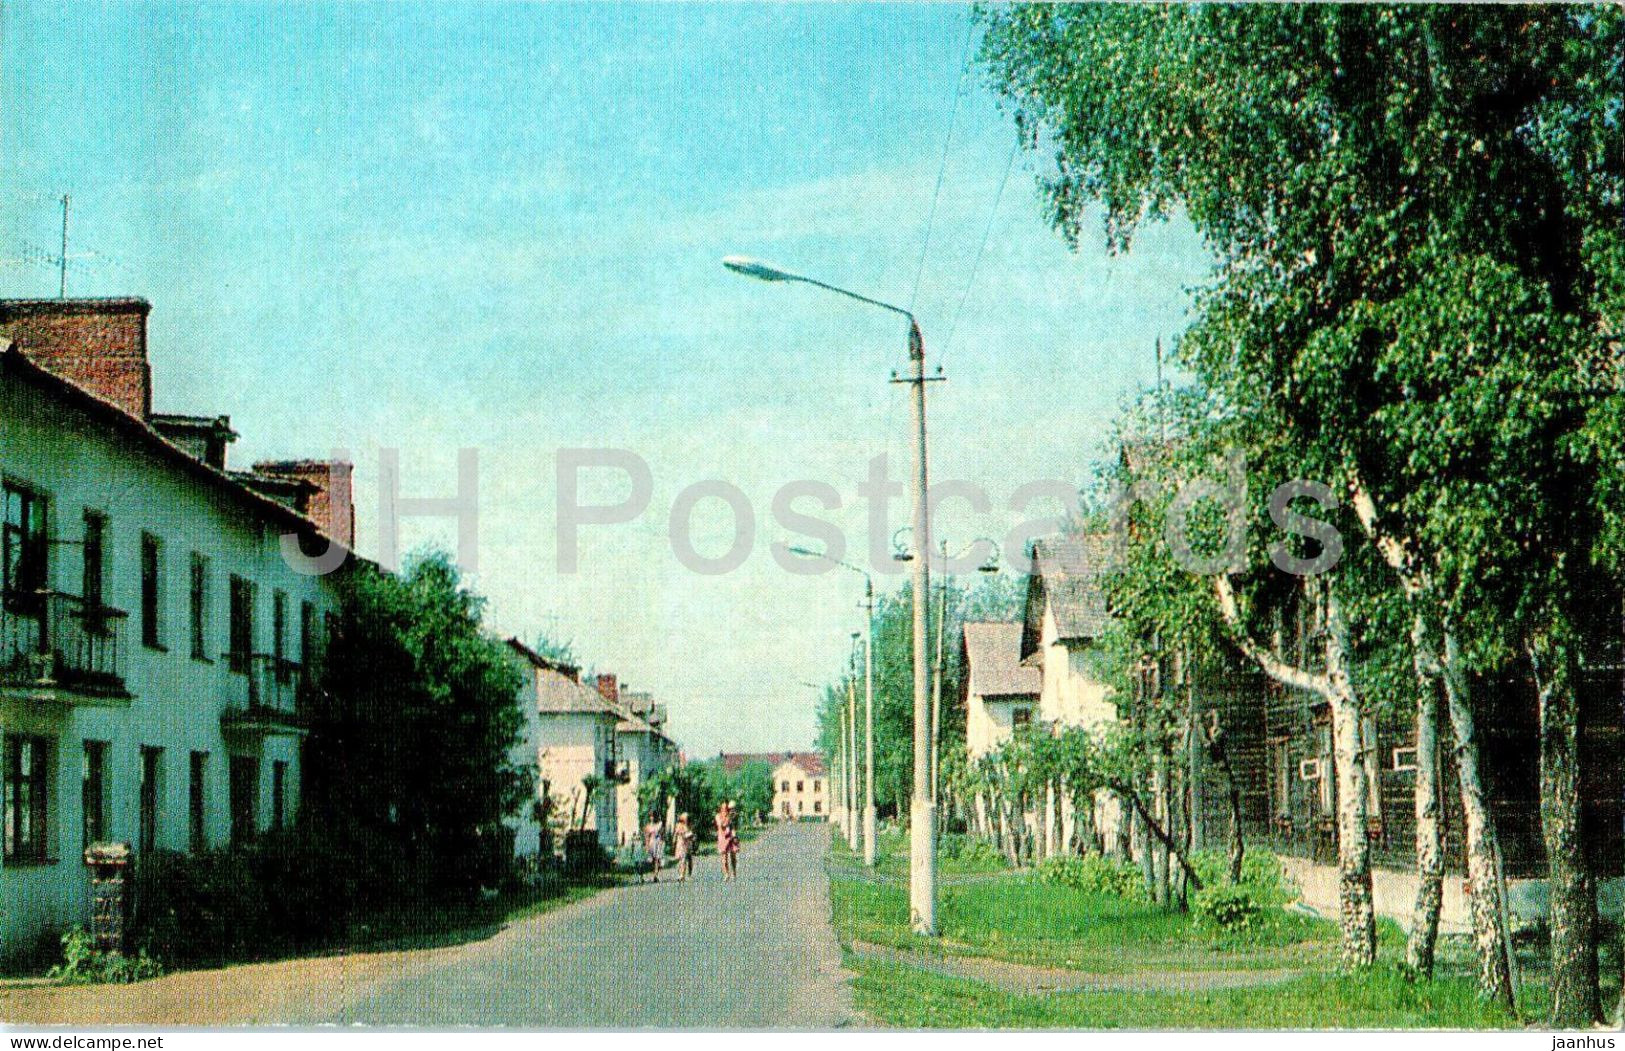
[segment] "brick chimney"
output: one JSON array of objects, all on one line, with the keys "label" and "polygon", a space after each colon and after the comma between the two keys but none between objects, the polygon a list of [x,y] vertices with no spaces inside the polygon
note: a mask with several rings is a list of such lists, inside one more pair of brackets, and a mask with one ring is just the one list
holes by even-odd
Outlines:
[{"label": "brick chimney", "polygon": [[254,473],[268,478],[302,481],[314,486],[315,492],[311,494],[305,513],[326,536],[347,548],[354,548],[355,522],[353,500],[353,465],[344,461],[301,460],[260,462],[253,465]]},{"label": "brick chimney", "polygon": [[596,677],[596,686],[599,693],[603,698],[613,704],[619,704],[620,697],[617,677],[612,674],[601,674]]},{"label": "brick chimney", "polygon": [[35,364],[83,388],[144,421],[151,415],[151,375],[147,357],[147,319],[152,305],[139,297],[100,299],[0,300],[0,334],[14,340],[18,350]]}]

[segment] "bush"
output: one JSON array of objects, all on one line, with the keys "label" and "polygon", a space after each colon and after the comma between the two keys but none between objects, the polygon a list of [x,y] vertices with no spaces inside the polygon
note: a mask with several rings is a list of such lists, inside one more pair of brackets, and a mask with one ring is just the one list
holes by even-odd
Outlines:
[{"label": "bush", "polygon": [[988,842],[966,834],[950,833],[942,837],[939,846],[939,856],[941,860],[961,868],[982,871],[994,870],[1008,867],[1007,860],[1000,851]]},{"label": "bush", "polygon": [[1099,855],[1051,857],[1039,864],[1036,877],[1043,882],[1066,886],[1089,893],[1111,896],[1127,901],[1143,901],[1145,897],[1143,878],[1140,870],[1127,862],[1108,859]]},{"label": "bush", "polygon": [[133,957],[97,949],[88,933],[82,928],[74,927],[61,936],[63,962],[51,968],[47,977],[64,984],[127,984],[163,975],[163,966],[142,950]]},{"label": "bush", "polygon": [[[1241,885],[1250,888],[1262,904],[1269,906],[1282,906],[1298,897],[1298,889],[1286,872],[1278,856],[1266,850],[1247,850],[1243,857]],[[1191,853],[1190,861],[1204,887],[1213,887],[1229,884],[1229,857],[1219,852],[1205,850]]]},{"label": "bush", "polygon": [[1198,925],[1211,931],[1232,934],[1246,933],[1260,923],[1266,906],[1257,888],[1244,884],[1219,884],[1205,887],[1192,897],[1192,909]]}]

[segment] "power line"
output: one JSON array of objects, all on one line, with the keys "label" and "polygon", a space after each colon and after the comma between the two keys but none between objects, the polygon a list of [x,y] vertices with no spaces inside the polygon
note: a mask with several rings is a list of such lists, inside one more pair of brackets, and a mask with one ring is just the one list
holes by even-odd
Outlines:
[{"label": "power line", "polygon": [[987,246],[1007,182],[1013,169],[1014,161],[1020,146],[1020,140],[1016,139],[1012,144],[1007,160],[1006,167],[1000,181],[978,250],[974,258],[965,287],[950,324],[943,351],[939,358],[939,366],[951,349],[961,315],[973,285],[980,262]]},{"label": "power line", "polygon": [[910,314],[914,310],[929,250],[934,221],[944,177],[966,73],[969,61],[969,48],[975,25],[975,18],[968,18],[963,45],[958,78],[931,204],[929,210],[925,237],[909,302]]}]

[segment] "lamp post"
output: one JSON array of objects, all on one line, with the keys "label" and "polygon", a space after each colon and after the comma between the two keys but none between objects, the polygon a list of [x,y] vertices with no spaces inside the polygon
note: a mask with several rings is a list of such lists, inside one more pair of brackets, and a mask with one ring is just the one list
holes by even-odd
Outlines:
[{"label": "lamp post", "polygon": [[[926,557],[914,561],[912,579],[913,692],[914,696],[913,768],[910,814],[910,922],[916,935],[936,935],[935,912],[935,802],[929,793],[931,743],[929,720],[931,669],[927,660],[927,606],[929,591],[929,571]],[[913,508],[913,536],[917,552],[930,551],[930,531],[927,498],[928,478],[925,390],[927,382],[943,378],[926,376],[923,341],[917,321],[909,310],[749,258],[729,257],[722,261],[729,270],[760,280],[804,283],[900,315],[908,320],[908,373],[892,381],[910,384],[914,465]]]},{"label": "lamp post", "polygon": [[866,571],[856,566],[802,546],[792,546],[787,550],[796,555],[819,559],[861,575],[865,582],[865,599],[861,607],[865,610],[865,631],[863,637],[865,690],[864,713],[863,786],[861,809],[863,856],[865,866],[874,867],[877,862],[876,827],[877,823],[874,782],[874,711],[873,656],[874,592],[872,576]]},{"label": "lamp post", "polygon": [[[933,801],[939,800],[940,762],[940,725],[946,607],[951,578],[949,571],[950,562],[965,557],[979,544],[986,544],[991,553],[976,569],[982,573],[996,573],[999,569],[999,548],[997,542],[988,537],[979,537],[951,556],[948,541],[942,540],[939,548],[942,565],[938,607],[936,644],[931,711],[931,734],[933,745],[931,757],[931,792]],[[914,556],[906,550],[894,556],[897,561],[910,561]]]}]

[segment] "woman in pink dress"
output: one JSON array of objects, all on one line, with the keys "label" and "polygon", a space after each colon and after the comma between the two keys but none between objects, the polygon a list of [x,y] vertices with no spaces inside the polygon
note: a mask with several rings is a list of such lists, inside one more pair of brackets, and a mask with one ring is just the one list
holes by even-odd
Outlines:
[{"label": "woman in pink dress", "polygon": [[732,801],[725,801],[718,810],[715,821],[718,839],[718,849],[722,862],[724,882],[737,879],[738,856],[740,845],[735,824],[735,809]]}]

